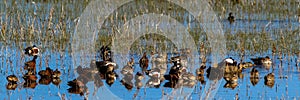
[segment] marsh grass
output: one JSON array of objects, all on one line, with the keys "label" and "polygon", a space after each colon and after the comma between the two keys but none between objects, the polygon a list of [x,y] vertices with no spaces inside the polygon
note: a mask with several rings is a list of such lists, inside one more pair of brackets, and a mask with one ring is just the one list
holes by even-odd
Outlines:
[{"label": "marsh grass", "polygon": [[[25,48],[24,43],[28,45],[37,44],[43,48],[47,48],[57,50],[63,50],[67,49],[70,50],[70,42],[75,29],[76,20],[89,2],[88,0],[78,1],[67,0],[63,1],[56,0],[50,1],[39,0],[35,1],[25,0],[27,1],[17,0],[9,1],[3,0],[5,1],[0,3],[2,9],[1,12],[1,28],[0,41],[2,41],[2,45],[9,45],[13,43],[20,49]],[[236,17],[241,19],[256,20],[294,20],[295,15],[300,12],[299,1],[295,0],[284,0],[278,1],[270,0],[258,2],[254,1],[232,0],[210,0],[209,3],[221,18],[225,18],[228,12],[236,12]],[[299,40],[294,38],[299,38],[299,30],[281,29],[273,33],[263,31],[258,31],[248,32],[240,31],[235,34],[230,34],[230,31],[226,31],[225,36],[227,40],[227,50],[232,51],[241,51],[241,48],[251,53],[260,52],[265,52],[271,49],[273,44],[279,50],[283,52],[295,52],[299,51]],[[99,48],[103,45],[110,45],[114,35],[106,34],[103,30],[97,40],[95,48]],[[200,40],[195,42],[199,49],[200,47],[200,42],[205,42],[206,46],[204,47],[209,47],[209,43],[206,42],[207,38],[204,32],[200,30],[196,31],[190,31],[190,32],[195,40]],[[127,12],[120,12],[119,16],[112,16],[114,20],[120,20],[117,22],[125,22],[128,18]],[[161,36],[152,38],[156,41],[164,41],[167,39]],[[176,16],[181,18],[175,18],[183,21],[188,19],[183,16]],[[179,8],[176,13],[184,15]],[[138,49],[138,45],[134,44],[132,48]],[[148,36],[139,39],[149,40]],[[237,9],[245,13],[237,13]],[[260,15],[253,18],[251,18],[252,15]],[[145,9],[141,9],[140,12],[144,12]],[[172,9],[172,5],[167,9]],[[274,4],[279,6],[270,6]]]}]

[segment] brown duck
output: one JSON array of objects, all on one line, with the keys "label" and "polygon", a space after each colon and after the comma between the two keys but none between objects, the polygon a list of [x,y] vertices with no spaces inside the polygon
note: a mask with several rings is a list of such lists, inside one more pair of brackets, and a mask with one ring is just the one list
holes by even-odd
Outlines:
[{"label": "brown duck", "polygon": [[149,61],[146,55],[146,52],[144,52],[143,55],[139,61],[140,66],[144,72],[145,71],[146,71],[148,67]]}]

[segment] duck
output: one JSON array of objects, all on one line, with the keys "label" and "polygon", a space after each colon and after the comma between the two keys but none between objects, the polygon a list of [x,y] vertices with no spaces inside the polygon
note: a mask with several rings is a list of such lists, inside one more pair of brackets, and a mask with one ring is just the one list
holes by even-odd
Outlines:
[{"label": "duck", "polygon": [[251,59],[254,63],[256,65],[271,64],[272,64],[272,62],[269,56],[267,56],[265,57],[251,58]]},{"label": "duck", "polygon": [[100,72],[100,73],[104,74],[108,72],[113,72],[115,68],[117,65],[116,63],[108,61],[96,61],[96,65],[98,69]]},{"label": "duck", "polygon": [[228,18],[227,19],[230,23],[231,25],[235,20],[235,19],[233,15],[232,16],[232,12],[230,12]]},{"label": "duck", "polygon": [[29,71],[27,72],[30,72],[30,74],[35,74],[36,72],[36,62],[37,56],[35,55],[33,59],[31,61],[25,62],[25,66],[24,69]]},{"label": "duck", "polygon": [[255,66],[253,63],[249,62],[241,62],[243,63],[239,63],[238,66],[240,68],[245,69]]},{"label": "duck", "polygon": [[107,46],[102,46],[100,49],[101,53],[101,57],[103,60],[104,61],[108,61],[112,62],[112,54],[110,53],[112,53],[110,48],[106,45]]},{"label": "duck", "polygon": [[142,73],[138,72],[137,72],[135,76],[135,80],[138,81],[140,81],[144,79],[144,75]]},{"label": "duck", "polygon": [[57,68],[54,72],[53,70],[52,77],[53,78],[59,78],[61,75],[61,73]]},{"label": "duck", "polygon": [[105,64],[106,68],[106,72],[113,72],[116,65],[116,63],[112,62],[108,62]]},{"label": "duck", "polygon": [[40,50],[38,50],[40,49],[35,46],[37,45],[33,45],[33,46],[28,47],[23,50],[25,50],[25,54],[29,55],[30,56],[37,56],[38,55]]},{"label": "duck", "polygon": [[7,81],[10,83],[17,83],[19,81],[17,77],[14,75],[10,75],[6,77]]},{"label": "duck", "polygon": [[128,74],[132,74],[134,69],[133,68],[133,67],[129,65],[125,65],[122,69],[121,72],[123,75]]},{"label": "duck", "polygon": [[48,67],[44,70],[42,70],[38,72],[38,76],[39,75],[42,77],[51,77],[53,72],[54,71],[50,68]]},{"label": "duck", "polygon": [[179,56],[174,56],[176,57],[171,57],[171,60],[170,60],[174,65],[178,65],[181,64],[181,57]]},{"label": "duck", "polygon": [[134,63],[134,58],[130,58],[130,60],[127,64],[128,66],[132,66],[133,68],[135,61]]},{"label": "duck", "polygon": [[149,61],[146,55],[146,52],[144,52],[142,57],[140,58],[139,63],[139,64],[143,71],[145,71],[148,67]]}]

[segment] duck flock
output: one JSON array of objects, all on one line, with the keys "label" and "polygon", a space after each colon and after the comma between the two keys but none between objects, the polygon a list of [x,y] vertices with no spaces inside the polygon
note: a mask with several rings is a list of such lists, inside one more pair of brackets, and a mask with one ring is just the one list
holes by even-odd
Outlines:
[{"label": "duck flock", "polygon": [[[33,57],[32,60],[25,62],[24,66],[24,70],[27,72],[21,77],[24,79],[23,87],[26,88],[34,88],[37,86],[37,82],[36,82],[38,78],[36,74],[37,74],[41,77],[40,78],[38,82],[40,84],[48,85],[52,82],[55,85],[59,85],[61,81],[60,79],[61,73],[58,69],[54,70],[48,67],[44,70],[42,70],[37,73],[36,70],[36,59],[38,58],[39,52],[41,50],[34,45],[23,49],[25,50],[25,54],[29,56],[29,57]],[[10,90],[14,90],[17,88],[19,80],[17,76],[13,74],[14,75],[10,75],[6,78],[8,82],[6,86],[7,89]]]},{"label": "duck flock", "polygon": [[[92,60],[89,66],[79,66],[75,69],[79,76],[73,80],[69,81],[67,85],[71,87],[68,90],[69,93],[84,95],[88,90],[86,84],[91,81],[94,81],[95,90],[104,85],[104,79],[107,85],[112,86],[118,78],[128,91],[135,87],[139,89],[143,87],[158,88],[162,85],[163,87],[174,88],[186,87],[190,88],[194,87],[198,80],[201,84],[205,84],[205,75],[210,80],[220,80],[223,78],[226,82],[223,88],[229,88],[234,89],[238,84],[238,79],[244,78],[243,71],[246,69],[250,69],[250,80],[252,85],[256,85],[260,79],[260,75],[257,67],[269,69],[272,64],[271,58],[267,56],[265,57],[251,58],[252,62],[241,62],[239,63],[231,57],[226,58],[219,63],[218,66],[214,66],[206,67],[206,57],[201,57],[201,66],[194,71],[192,71],[187,66],[189,57],[191,53],[189,49],[183,49],[168,60],[167,54],[151,52],[149,59],[147,56],[147,52],[144,52],[137,62],[131,57],[127,64],[118,70],[117,64],[113,61],[111,49],[107,46],[101,46],[100,53],[101,61]],[[24,69],[27,73],[23,75],[24,82],[23,87],[28,88],[35,88],[37,84],[37,73],[40,77],[39,84],[50,84],[51,82],[55,85],[59,85],[61,82],[60,78],[61,72],[57,69],[53,70],[49,67],[36,73],[36,60],[39,54],[39,49],[34,45],[25,49],[25,54],[32,58],[32,60],[25,63]],[[19,80],[16,75],[10,75],[6,77],[8,82],[6,86],[8,90],[15,90],[18,85]],[[273,87],[275,82],[275,76],[273,72],[271,72],[264,77],[264,84],[270,87]],[[148,79],[148,82],[142,81]],[[119,76],[117,73],[123,74]],[[134,69],[140,69],[138,71]]]}]

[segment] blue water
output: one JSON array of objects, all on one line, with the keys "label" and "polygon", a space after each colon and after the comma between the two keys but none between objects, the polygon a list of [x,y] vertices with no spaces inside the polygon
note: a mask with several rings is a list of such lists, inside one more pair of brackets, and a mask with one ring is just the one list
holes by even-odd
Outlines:
[{"label": "blue water", "polygon": [[[24,62],[32,59],[24,55],[22,50],[20,50],[15,47],[2,46],[0,55],[1,59],[1,72],[0,83],[4,83],[0,85],[1,99],[26,99],[30,98],[35,99],[59,99],[61,95],[65,94],[67,99],[82,99],[83,97],[77,94],[71,94],[66,90],[70,87],[66,83],[76,78],[76,73],[72,65],[72,57],[66,52],[58,52],[48,49],[44,49],[40,56],[37,60],[37,71],[43,70],[47,66],[53,69],[58,68],[63,74],[61,78],[62,81],[59,86],[55,86],[54,84],[44,85],[39,84],[33,89],[22,88],[22,84],[24,81],[21,77],[24,72],[22,68],[24,66]],[[234,99],[236,94],[238,93],[238,96],[243,99],[290,99],[299,98],[299,93],[298,93],[300,85],[299,81],[300,77],[299,68],[295,66],[295,64],[297,57],[295,56],[283,56],[284,58],[282,63],[277,59],[273,59],[274,63],[273,65],[274,69],[267,70],[263,69],[258,69],[260,73],[260,79],[258,83],[253,87],[250,81],[250,69],[243,70],[244,78],[238,80],[238,85],[235,89],[227,88],[223,88],[225,82],[223,78],[216,94],[213,98],[220,99]],[[131,90],[127,90],[120,82],[121,78],[120,76],[111,87],[106,84],[103,79],[104,86],[100,87],[96,93],[94,93],[93,83],[92,81],[87,84],[89,88],[89,98],[100,99],[110,98],[133,99],[135,94],[137,94],[135,99],[160,99],[170,93],[174,89],[162,87],[165,81],[161,84],[160,88],[151,88],[145,87],[138,90],[135,87]],[[15,90],[6,90],[5,85],[7,84],[6,77],[11,74],[17,75],[20,80],[18,88]],[[275,72],[275,85],[271,88],[264,85],[264,81],[263,77],[270,72]],[[193,92],[189,98],[194,99],[200,98],[206,85],[198,83],[194,88]],[[257,56],[246,56],[246,61],[251,61],[248,59]],[[135,59],[136,63],[139,58],[140,57],[136,57]],[[233,58],[238,59],[238,56],[233,56]],[[138,63],[134,66],[138,69]],[[280,78],[281,75],[287,78]],[[205,76],[205,81],[210,81],[206,78]],[[147,82],[147,78],[142,81]],[[292,61],[286,59],[288,58]],[[210,60],[208,58],[208,63]]]}]

